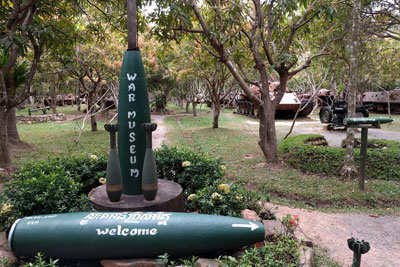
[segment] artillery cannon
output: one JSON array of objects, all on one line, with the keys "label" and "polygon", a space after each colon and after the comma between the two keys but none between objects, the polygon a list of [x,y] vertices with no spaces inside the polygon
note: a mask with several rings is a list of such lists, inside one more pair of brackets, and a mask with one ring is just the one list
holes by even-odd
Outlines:
[{"label": "artillery cannon", "polygon": [[[347,116],[348,113],[347,102],[343,100],[337,100],[333,102],[332,106],[326,106],[322,108],[319,113],[319,117],[322,124],[323,123],[328,124],[328,131],[336,128],[345,127],[344,120]],[[369,117],[369,105],[365,105],[356,107],[356,114],[360,117]]]}]

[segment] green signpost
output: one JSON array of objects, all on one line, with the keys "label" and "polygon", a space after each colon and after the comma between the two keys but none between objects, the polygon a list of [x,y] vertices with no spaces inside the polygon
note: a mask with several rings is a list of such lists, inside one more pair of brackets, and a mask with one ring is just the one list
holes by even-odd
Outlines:
[{"label": "green signpost", "polygon": [[367,146],[368,132],[368,128],[380,128],[380,124],[388,123],[394,120],[390,118],[380,117],[374,118],[365,117],[361,118],[345,118],[343,122],[345,126],[356,128],[361,128],[361,138],[360,157],[359,180],[359,189],[364,191],[365,187],[365,174],[366,164]]},{"label": "green signpost", "polygon": [[11,228],[9,236],[9,246],[16,256],[34,256],[40,251],[47,257],[67,259],[96,259],[117,258],[156,257],[165,253],[175,256],[194,255],[241,248],[264,240],[264,227],[261,223],[234,217],[219,216],[199,214],[166,212],[85,212],[81,213],[54,214],[26,217],[16,221]]}]

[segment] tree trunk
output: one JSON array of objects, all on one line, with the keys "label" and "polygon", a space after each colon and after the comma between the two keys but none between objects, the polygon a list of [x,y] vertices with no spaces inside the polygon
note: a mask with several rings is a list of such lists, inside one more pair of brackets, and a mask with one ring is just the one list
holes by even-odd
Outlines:
[{"label": "tree trunk", "polygon": [[96,109],[94,101],[94,93],[90,93],[88,97],[88,101],[87,112],[89,117],[90,115],[91,127],[91,131],[94,132],[98,130],[97,127],[97,123],[96,114],[95,116]]},{"label": "tree trunk", "polygon": [[186,113],[189,113],[189,108],[190,102],[186,100]]},{"label": "tree trunk", "polygon": [[[14,107],[9,107],[7,110],[6,114],[7,126],[6,124],[7,134],[7,142],[17,143],[16,144],[21,142],[16,125],[16,108]],[[14,98],[16,94],[17,87],[15,81],[15,73],[12,69],[6,74],[5,85],[6,85],[9,98]]]},{"label": "tree trunk", "polygon": [[19,143],[21,142],[16,125],[16,108],[11,108],[7,113],[7,132],[8,142],[15,143]]},{"label": "tree trunk", "polygon": [[218,123],[219,124],[220,106],[220,105],[213,102],[212,103],[213,119],[213,128],[217,128],[219,127]]},{"label": "tree trunk", "polygon": [[275,128],[275,111],[271,102],[268,106],[266,98],[263,103],[259,108],[259,117],[260,121],[259,128],[259,135],[260,139],[258,143],[266,159],[266,163],[278,163],[278,156],[276,135]]},{"label": "tree trunk", "polygon": [[197,112],[196,108],[197,104],[196,100],[193,100],[192,102],[193,116],[193,117],[197,117]]},{"label": "tree trunk", "polygon": [[[361,0],[354,0],[353,15],[353,20],[351,41],[350,48],[350,62],[349,79],[347,99],[348,117],[355,117],[355,113],[356,97],[358,82],[358,57],[359,35],[360,20],[361,4]],[[347,128],[346,145],[346,156],[343,165],[341,169],[341,174],[350,178],[357,173],[354,160],[354,128],[349,127]]]},{"label": "tree trunk", "polygon": [[92,114],[90,118],[91,118],[91,131],[95,132],[95,131],[99,130],[97,128],[97,122],[96,115]]},{"label": "tree trunk", "polygon": [[53,85],[53,89],[51,91],[51,101],[50,103],[52,111],[53,114],[57,114],[56,105],[56,93]]},{"label": "tree trunk", "polygon": [[6,128],[7,122],[8,112],[5,112],[4,108],[0,108],[0,125],[2,125],[0,128],[0,168],[10,168],[11,166],[11,159],[10,152],[8,146],[7,126]]}]

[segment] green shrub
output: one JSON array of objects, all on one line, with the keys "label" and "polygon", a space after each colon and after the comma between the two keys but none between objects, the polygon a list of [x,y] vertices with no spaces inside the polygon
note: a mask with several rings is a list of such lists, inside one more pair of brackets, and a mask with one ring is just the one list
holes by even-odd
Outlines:
[{"label": "green shrub", "polygon": [[39,252],[35,257],[33,262],[30,262],[23,265],[25,267],[54,267],[58,266],[58,259],[56,260],[49,259],[49,262],[45,259],[43,255]]},{"label": "green shrub", "polygon": [[219,261],[219,265],[224,267],[249,266],[263,266],[286,267],[293,267],[298,266],[300,255],[299,249],[300,242],[283,235],[274,242],[268,242],[258,247],[258,246],[245,250],[242,256],[237,259],[231,256],[226,256],[222,257]]},{"label": "green shrub", "polygon": [[[295,168],[308,172],[331,175],[338,174],[339,169],[343,163],[345,158],[346,153],[345,148],[324,146],[315,146],[306,142],[316,138],[323,138],[323,135],[301,135],[294,136],[282,141],[279,145],[279,150],[287,163]],[[370,139],[368,143],[373,143],[383,148],[378,149],[368,149],[367,153],[366,172],[366,177],[373,179],[391,180],[400,181],[400,143],[392,141]],[[354,155],[356,166],[358,166],[360,161],[360,149],[355,149]]]},{"label": "green shrub", "polygon": [[73,212],[91,210],[90,202],[86,196],[81,193],[82,188],[82,184],[63,174],[55,172],[50,174],[43,173],[29,178],[10,181],[6,183],[0,196],[0,204],[2,208],[0,215],[0,219],[2,230],[8,229],[14,220],[20,217],[42,214]]},{"label": "green shrub", "polygon": [[174,147],[169,147],[164,144],[161,148],[155,151],[155,156],[157,165],[158,177],[161,179],[173,180],[181,185],[185,191],[186,196],[191,194],[201,189],[206,186],[211,185],[216,180],[221,178],[225,173],[224,166],[221,165],[221,160],[207,157],[201,153],[197,153],[187,148],[181,149]]},{"label": "green shrub", "polygon": [[44,161],[32,162],[25,165],[13,175],[13,179],[5,184],[3,190],[0,194],[0,231],[9,229],[13,222],[20,217],[43,214],[84,211],[92,210],[89,200],[85,194],[93,187],[99,185],[98,178],[105,176],[106,164],[106,156],[86,156],[55,158]]},{"label": "green shrub", "polygon": [[35,162],[35,161],[28,163],[12,176],[16,179],[23,179],[31,177],[36,177],[42,174],[61,173],[65,174],[65,176],[71,177],[73,180],[82,184],[84,193],[88,193],[92,187],[100,185],[97,180],[101,177],[105,177],[107,164],[107,155],[103,154],[98,156],[94,155],[86,155],[67,157],[63,157],[49,158],[46,160]]}]

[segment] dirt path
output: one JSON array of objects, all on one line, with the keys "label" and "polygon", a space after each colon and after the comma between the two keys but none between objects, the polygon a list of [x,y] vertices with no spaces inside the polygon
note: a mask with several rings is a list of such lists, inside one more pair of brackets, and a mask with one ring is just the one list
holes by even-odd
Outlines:
[{"label": "dirt path", "polygon": [[153,132],[153,148],[157,148],[161,147],[162,143],[167,142],[166,136],[167,130],[165,126],[163,124],[165,116],[159,115],[151,115],[152,122],[157,123],[158,126],[157,127],[156,131]]},{"label": "dirt path", "polygon": [[307,239],[313,241],[313,243],[327,248],[330,256],[344,266],[350,266],[352,262],[352,253],[347,245],[347,239],[353,237],[369,242],[371,247],[370,251],[362,257],[361,267],[400,267],[400,217],[388,216],[384,216],[374,217],[367,214],[343,213],[327,213],[270,204],[269,206],[279,219],[288,214],[297,214],[300,218],[298,231]]}]

